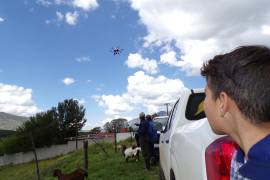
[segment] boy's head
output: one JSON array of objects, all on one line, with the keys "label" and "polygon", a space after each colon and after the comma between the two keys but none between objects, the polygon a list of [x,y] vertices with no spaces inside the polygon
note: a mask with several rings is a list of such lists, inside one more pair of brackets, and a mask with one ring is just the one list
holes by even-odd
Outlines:
[{"label": "boy's head", "polygon": [[211,92],[212,96],[211,98],[215,101],[219,99],[221,93],[226,93],[231,100],[233,100],[243,115],[252,123],[257,123],[270,122],[270,49],[263,46],[244,46],[238,48],[231,52],[223,55],[218,55],[204,64],[201,70],[201,75],[206,77],[207,83],[207,87]]}]

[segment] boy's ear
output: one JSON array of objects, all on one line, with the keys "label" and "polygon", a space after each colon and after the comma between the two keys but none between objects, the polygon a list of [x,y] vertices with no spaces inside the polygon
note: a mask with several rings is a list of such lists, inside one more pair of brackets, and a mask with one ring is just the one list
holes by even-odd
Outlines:
[{"label": "boy's ear", "polygon": [[219,95],[219,100],[218,109],[221,117],[225,117],[223,116],[227,113],[225,112],[228,112],[229,106],[229,97],[225,92],[221,92]]}]

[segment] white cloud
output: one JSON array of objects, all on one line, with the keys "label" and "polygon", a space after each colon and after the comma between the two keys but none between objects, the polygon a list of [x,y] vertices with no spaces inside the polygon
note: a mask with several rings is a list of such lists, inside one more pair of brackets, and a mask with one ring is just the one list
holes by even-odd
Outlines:
[{"label": "white cloud", "polygon": [[0,83],[0,112],[4,112],[22,116],[30,116],[40,111],[33,102],[32,97],[32,90],[30,89],[25,89],[24,87],[20,87],[15,85],[9,85]]},{"label": "white cloud", "polygon": [[[208,60],[211,58],[218,52],[220,53],[222,51],[220,47],[219,49],[217,40],[213,39],[209,39],[204,41],[198,40],[187,40],[182,43],[183,44],[178,44],[178,46],[181,50],[183,54],[181,56],[182,61],[178,63],[183,71],[184,70],[188,76],[199,75],[200,73],[200,69],[204,61]],[[234,47],[229,48],[230,49]]]},{"label": "white cloud", "polygon": [[160,62],[164,64],[172,65],[173,66],[180,67],[181,65],[181,61],[178,61],[176,57],[176,52],[174,51],[170,51],[168,52],[167,52],[161,55],[160,58]]},{"label": "white cloud", "polygon": [[103,128],[103,123],[99,122],[93,123],[89,120],[87,120],[84,127],[83,126],[82,130],[90,130],[94,128],[95,127],[99,127]]},{"label": "white cloud", "polygon": [[117,5],[119,5],[119,3],[125,3],[131,1],[129,0],[113,0],[113,2]]},{"label": "white cloud", "polygon": [[72,12],[74,13],[68,12],[65,14],[65,18],[66,22],[70,25],[76,25],[77,24],[77,20],[79,16],[79,13],[76,11]]},{"label": "white cloud", "polygon": [[116,15],[111,15],[112,20],[113,19],[116,19]]},{"label": "white cloud", "polygon": [[66,78],[61,81],[66,85],[70,85],[76,82],[75,81],[73,78],[66,77]]},{"label": "white cloud", "polygon": [[135,110],[135,107],[142,106],[146,107],[149,113],[156,112],[164,107],[164,103],[174,103],[180,95],[185,88],[185,87],[181,80],[177,79],[169,79],[162,75],[155,77],[146,74],[142,71],[138,71],[133,76],[129,76],[128,80],[127,91],[121,95],[110,95],[92,96],[92,98],[96,100],[98,104],[106,109],[105,113],[109,115],[122,115]]},{"label": "white cloud", "polygon": [[48,6],[52,5],[52,2],[47,0],[36,0],[36,3],[42,5],[46,7],[50,7]]},{"label": "white cloud", "polygon": [[102,91],[103,89],[99,87],[99,88],[96,89],[96,91]]},{"label": "white cloud", "polygon": [[56,19],[48,20],[45,21],[46,24],[53,24],[60,25],[60,22],[64,21],[68,24],[73,26],[76,25],[78,20],[79,16],[83,17],[86,19],[88,18],[88,14],[87,13],[92,10],[94,10],[99,7],[98,1],[96,0],[36,0],[36,3],[46,7],[53,6],[51,5],[58,6],[65,6],[69,8],[70,9],[74,10],[74,12],[69,11],[65,13],[56,11],[57,18]]},{"label": "white cloud", "polygon": [[102,127],[106,124],[104,123],[110,122],[114,119],[122,118],[127,120],[128,121],[134,118],[134,117],[129,116],[117,115],[107,115],[102,121],[101,119],[100,127],[104,128]]},{"label": "white cloud", "polygon": [[58,11],[56,13],[56,19],[49,20],[45,20],[45,23],[48,24],[54,24],[59,25],[61,22],[65,20],[65,15],[62,13]]},{"label": "white cloud", "polygon": [[[54,4],[57,5],[63,5],[68,6],[74,8],[78,9],[76,10],[82,9],[80,10],[87,11],[94,10],[99,7],[98,1],[96,0],[54,0]],[[41,2],[38,3],[45,6],[47,6],[48,4],[51,5],[52,3],[52,2],[48,0],[36,0]]]},{"label": "white cloud", "polygon": [[178,49],[180,53],[176,55],[182,62],[180,64],[176,63],[175,65],[179,66],[189,75],[198,75],[202,63],[218,53],[223,53],[235,48],[236,46],[250,44],[259,44],[270,45],[270,39],[268,26],[270,17],[270,1],[266,0],[256,1],[235,0],[219,1],[176,0],[169,0],[165,1],[147,0],[142,1],[134,0],[130,0],[131,7],[138,12],[140,18],[140,22],[146,26],[148,33],[145,37],[145,46],[165,46],[173,43]]},{"label": "white cloud", "polygon": [[50,24],[51,22],[51,20],[45,20],[46,25],[47,24]]},{"label": "white cloud", "polygon": [[92,118],[87,117],[87,120],[85,126],[84,125],[83,130],[90,130],[95,127],[101,127],[103,129],[104,124],[113,120],[113,119],[122,118],[129,120],[132,119],[131,117],[127,116],[111,115],[107,115],[106,117],[98,120],[99,121],[95,120],[91,119]]},{"label": "white cloud", "polygon": [[67,0],[54,0],[55,4],[59,5],[63,4],[67,4],[68,3]]},{"label": "white cloud", "polygon": [[262,33],[266,35],[270,35],[270,25],[263,25],[262,28]]},{"label": "white cloud", "polygon": [[5,21],[5,19],[1,17],[0,18],[0,23]]},{"label": "white cloud", "polygon": [[99,106],[101,106],[105,108],[106,109],[105,113],[108,115],[118,115],[125,112],[129,112],[129,111],[133,110],[133,108],[129,103],[129,98],[127,94],[123,94],[122,96],[116,95],[117,96],[112,95],[108,95],[94,96],[93,98],[98,102]]},{"label": "white cloud", "polygon": [[62,15],[62,13],[57,11],[56,14],[58,22],[59,21],[65,20],[64,19],[65,17],[63,13]]},{"label": "white cloud", "polygon": [[83,56],[85,57],[80,57],[76,58],[76,61],[82,63],[86,62],[90,62],[91,60],[89,56]]},{"label": "white cloud", "polygon": [[134,74],[134,75],[129,77],[128,80],[128,84],[127,89],[128,93],[132,98],[132,102],[141,104],[145,106],[148,110],[150,113],[155,112],[160,109],[160,107],[166,103],[174,103],[180,95],[181,93],[185,88],[185,87],[182,81],[178,79],[169,79],[162,75],[155,77],[147,75],[144,72],[140,71]]},{"label": "white cloud", "polygon": [[144,70],[149,73],[153,74],[157,73],[157,67],[158,69],[157,62],[157,61],[152,59],[144,58],[139,54],[137,53],[133,54],[129,54],[128,58],[126,62],[127,66],[131,68],[140,68]]},{"label": "white cloud", "polygon": [[[56,19],[50,20],[46,20],[45,22],[46,24],[50,24],[53,23],[51,24],[61,25],[59,24],[65,21],[68,25],[72,25],[72,26],[76,25],[78,20],[79,14],[79,12],[75,11],[72,13],[73,12],[68,12],[65,14],[62,13],[58,11],[56,13]],[[82,60],[83,59],[78,59],[78,61]],[[85,58],[87,57],[82,57]]]},{"label": "white cloud", "polygon": [[79,101],[77,102],[81,105],[84,105],[86,102],[84,98],[80,99],[73,99],[77,101]]},{"label": "white cloud", "polygon": [[74,0],[73,3],[74,6],[82,9],[86,11],[92,10],[96,9],[99,5],[97,1],[98,0]]}]

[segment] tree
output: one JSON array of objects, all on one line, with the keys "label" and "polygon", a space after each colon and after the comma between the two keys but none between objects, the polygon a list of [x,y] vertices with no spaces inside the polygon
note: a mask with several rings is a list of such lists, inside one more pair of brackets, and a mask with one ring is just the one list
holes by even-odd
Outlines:
[{"label": "tree", "polygon": [[117,118],[119,119],[115,119],[111,121],[111,125],[113,130],[113,132],[115,132],[119,133],[121,128],[124,128],[126,125],[127,120],[122,118]]},{"label": "tree", "polygon": [[67,99],[62,102],[58,103],[58,105],[56,109],[59,123],[59,127],[63,137],[70,137],[75,136],[78,131],[83,127],[86,121],[85,117],[84,119],[85,113],[85,108],[81,105],[78,104],[80,103],[76,100],[71,99]]},{"label": "tree", "polygon": [[112,126],[110,122],[106,122],[103,127],[106,132],[112,133],[113,131],[113,130]]},{"label": "tree", "polygon": [[116,132],[116,133],[120,132],[120,129],[126,127],[127,120],[122,118],[117,118],[119,119],[114,119],[110,122],[105,123],[104,126],[104,130],[107,132],[113,133]]},{"label": "tree", "polygon": [[60,141],[58,136],[60,132],[58,128],[59,124],[56,118],[58,116],[57,115],[54,109],[52,109],[45,112],[38,113],[34,116],[30,117],[30,120],[23,123],[23,125],[17,128],[17,133],[18,135],[23,134],[29,136],[31,132],[32,133],[36,147],[49,146],[53,144],[55,144]]},{"label": "tree", "polygon": [[78,101],[71,99],[59,103],[57,108],[53,107],[49,110],[45,112],[38,113],[34,116],[30,117],[30,120],[25,122],[16,130],[15,134],[7,138],[1,143],[0,148],[0,152],[11,153],[31,150],[32,147],[30,135],[32,134],[34,141],[36,147],[40,147],[49,146],[53,144],[57,144],[65,142],[64,138],[76,135],[77,131],[79,131],[84,125],[86,121],[84,117],[85,113],[85,109],[83,106],[79,105]]},{"label": "tree", "polygon": [[19,152],[28,151],[32,149],[31,138],[31,133],[34,139],[35,147],[40,147],[49,146],[53,144],[56,144],[62,140],[58,137],[59,132],[58,123],[55,117],[56,117],[56,112],[52,110],[48,110],[47,112],[38,113],[34,116],[30,117],[30,120],[25,122],[19,127],[17,129],[14,135],[11,136],[7,138],[3,141],[4,151],[6,153],[12,153]]},{"label": "tree", "polygon": [[92,129],[88,132],[91,134],[97,134],[101,132],[101,127],[96,127]]}]

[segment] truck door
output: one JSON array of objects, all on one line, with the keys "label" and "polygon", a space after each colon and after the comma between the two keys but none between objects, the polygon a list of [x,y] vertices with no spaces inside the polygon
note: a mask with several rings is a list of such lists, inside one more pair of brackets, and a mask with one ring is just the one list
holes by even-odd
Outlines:
[{"label": "truck door", "polygon": [[173,124],[175,121],[175,115],[177,108],[177,107],[179,100],[175,103],[175,104],[169,116],[169,118],[166,124],[165,128],[162,132],[160,136],[160,163],[165,175],[165,176],[167,180],[170,176],[170,166],[169,168],[170,162],[170,140],[172,128],[171,128]]}]

